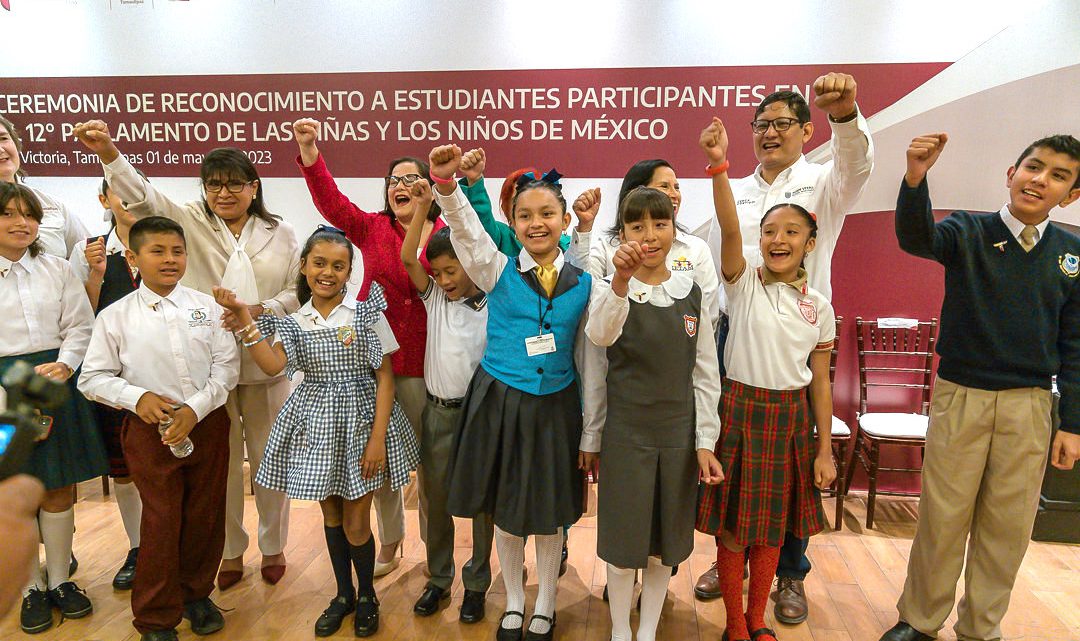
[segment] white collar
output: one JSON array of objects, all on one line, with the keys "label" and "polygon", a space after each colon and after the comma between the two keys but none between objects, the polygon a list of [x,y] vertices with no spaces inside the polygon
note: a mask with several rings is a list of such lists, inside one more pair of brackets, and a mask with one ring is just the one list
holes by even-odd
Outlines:
[{"label": "white collar", "polygon": [[[999,211],[1000,217],[1015,238],[1019,240],[1021,233],[1026,225],[1026,223],[1022,222],[1012,215],[1007,202]],[[1038,235],[1034,240],[1037,242],[1043,237],[1051,219],[1047,216],[1043,221],[1035,225]]]},{"label": "white collar", "polygon": [[644,283],[633,277],[628,281],[628,298],[638,303],[647,303],[658,289],[667,293],[672,299],[680,300],[686,297],[692,289],[693,281],[688,275],[671,272],[668,279],[657,285],[651,285]]},{"label": "white collar", "polygon": [[6,275],[15,265],[20,265],[26,273],[33,273],[33,268],[34,260],[31,256],[29,249],[27,249],[19,260],[14,262],[4,257],[0,256],[0,271]]},{"label": "white collar", "polygon": [[[518,258],[518,271],[524,273],[536,268],[538,264],[532,256],[526,251],[522,250]],[[553,264],[560,274],[565,262],[565,256],[560,248]]]},{"label": "white collar", "polygon": [[310,318],[318,318],[324,321],[334,314],[334,312],[343,307],[355,311],[357,304],[357,300],[346,294],[342,300],[330,313],[325,319],[318,310],[314,308],[312,301],[310,299],[298,310],[301,314]]},{"label": "white collar", "polygon": [[790,166],[783,170],[777,175],[772,184],[765,182],[762,176],[762,165],[760,164],[756,167],[753,175],[760,189],[767,190],[778,181],[786,181],[789,177],[796,169],[808,164],[803,154],[800,154],[799,158]]},{"label": "white collar", "polygon": [[139,286],[137,290],[138,295],[143,303],[148,307],[157,309],[158,304],[165,300],[169,300],[175,307],[181,307],[184,301],[183,286],[177,284],[171,292],[167,296],[163,297],[153,291],[143,282]]},{"label": "white collar", "polygon": [[110,255],[118,253],[122,253],[127,249],[119,237],[115,228],[110,231],[110,232],[106,240],[106,254]]}]

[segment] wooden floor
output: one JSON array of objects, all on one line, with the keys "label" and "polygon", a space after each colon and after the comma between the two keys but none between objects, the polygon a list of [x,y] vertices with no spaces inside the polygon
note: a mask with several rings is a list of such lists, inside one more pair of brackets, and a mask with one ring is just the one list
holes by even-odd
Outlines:
[{"label": "wooden floor", "polygon": [[[808,552],[815,569],[805,582],[811,609],[807,622],[797,626],[777,626],[781,641],[875,641],[896,619],[895,603],[904,582],[906,561],[914,529],[917,501],[906,499],[881,499],[874,531],[863,532],[864,502],[858,495],[848,498],[844,531],[814,536]],[[320,512],[315,502],[293,502],[287,573],[278,586],[267,586],[258,577],[259,556],[254,542],[246,555],[246,579],[225,593],[211,596],[225,609],[226,629],[211,639],[263,641],[314,639],[312,625],[335,591],[324,544]],[[113,592],[110,580],[126,554],[126,539],[114,501],[102,495],[99,481],[82,484],[76,514],[75,551],[81,565],[75,579],[94,602],[95,611],[89,618],[67,622],[33,638],[43,641],[78,640],[118,641],[139,638],[131,624],[128,592]],[[1080,640],[1080,547],[1033,543],[1023,565],[1003,629],[1006,640],[1052,641]],[[454,584],[452,604],[431,618],[415,618],[410,609],[424,587],[424,550],[417,536],[415,497],[407,494],[408,535],[400,568],[375,582],[382,605],[382,629],[373,639],[415,640],[492,639],[506,599],[500,575],[496,574],[489,596],[486,620],[472,626],[457,623],[462,590],[460,583]],[[570,532],[570,568],[559,584],[557,639],[607,641],[610,630],[609,612],[601,597],[605,581],[604,564],[595,557],[595,516],[586,516]],[[693,599],[692,582],[711,563],[715,547],[709,538],[699,534],[694,555],[673,579],[661,623],[659,639],[716,641],[722,636],[725,617],[722,601],[702,602]],[[18,630],[17,609],[0,622],[0,640],[31,638]],[[536,594],[534,555],[529,547],[526,562],[530,569],[526,604],[533,604]],[[470,550],[469,528],[458,527],[458,567]],[[248,532],[254,532],[254,502],[247,496]],[[181,640],[197,639],[184,623],[179,631]],[[351,619],[334,638],[351,638]],[[953,640],[952,617],[940,638]],[[493,553],[494,572],[499,565]]]}]

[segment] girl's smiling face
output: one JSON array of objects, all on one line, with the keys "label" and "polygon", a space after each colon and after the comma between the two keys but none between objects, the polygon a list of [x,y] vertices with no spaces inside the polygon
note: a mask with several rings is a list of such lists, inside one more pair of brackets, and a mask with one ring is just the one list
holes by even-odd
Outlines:
[{"label": "girl's smiling face", "polygon": [[643,266],[650,268],[655,268],[665,263],[674,238],[674,221],[669,218],[653,218],[647,211],[642,218],[636,221],[625,223],[622,232],[622,242],[636,241],[647,248]]},{"label": "girl's smiling face", "polygon": [[550,264],[556,254],[561,235],[570,223],[570,217],[563,205],[550,188],[536,187],[519,192],[515,201],[513,215],[513,227],[516,235],[525,250],[541,264]]},{"label": "girl's smiling face", "polygon": [[322,299],[331,299],[342,294],[351,273],[351,265],[349,249],[342,244],[330,242],[317,242],[303,260],[301,267],[301,272],[306,278],[313,297],[318,297]]},{"label": "girl's smiling face", "polygon": [[14,196],[6,204],[0,214],[0,255],[14,261],[19,259],[30,245],[37,239],[40,221],[31,214],[29,206],[20,198]]},{"label": "girl's smiling face", "polygon": [[814,249],[816,241],[811,235],[811,229],[806,216],[792,207],[783,205],[765,216],[761,224],[760,250],[764,259],[764,264],[770,271],[779,276],[787,275],[794,277],[807,254]]},{"label": "girl's smiling face", "polygon": [[13,135],[3,123],[0,123],[0,181],[7,182],[14,182],[16,174],[20,168],[21,162],[17,144]]}]

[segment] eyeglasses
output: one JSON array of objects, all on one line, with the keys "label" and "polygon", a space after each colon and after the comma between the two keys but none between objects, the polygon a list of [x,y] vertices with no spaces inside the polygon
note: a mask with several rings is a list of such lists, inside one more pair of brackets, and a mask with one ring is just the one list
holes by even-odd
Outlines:
[{"label": "eyeglasses", "polygon": [[750,123],[754,133],[759,135],[767,132],[770,126],[778,133],[786,131],[792,126],[800,122],[797,118],[792,118],[782,117],[770,120],[755,120]]},{"label": "eyeglasses", "polygon": [[230,181],[225,183],[215,180],[211,180],[203,183],[204,190],[208,193],[220,194],[223,188],[228,190],[229,193],[238,194],[242,192],[247,186],[252,185],[254,181],[247,182],[237,181]]},{"label": "eyeglasses", "polygon": [[403,183],[406,187],[410,187],[424,177],[416,173],[411,173],[400,176],[391,175],[386,177],[389,187],[396,187],[399,183]]}]

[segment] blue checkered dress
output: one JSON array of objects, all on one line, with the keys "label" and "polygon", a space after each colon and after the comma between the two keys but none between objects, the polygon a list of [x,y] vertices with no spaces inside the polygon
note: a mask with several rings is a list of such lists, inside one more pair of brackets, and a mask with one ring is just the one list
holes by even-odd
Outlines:
[{"label": "blue checkered dress", "polygon": [[357,304],[351,335],[344,328],[303,331],[294,318],[263,315],[258,320],[258,326],[265,336],[275,332],[285,351],[288,361],[286,373],[291,378],[297,370],[304,373],[303,381],[287,399],[272,428],[256,480],[263,487],[284,492],[293,499],[321,500],[334,495],[353,501],[388,484],[395,490],[410,482],[410,471],[417,469],[419,458],[418,442],[404,412],[396,402],[386,436],[387,467],[382,474],[368,479],[362,478],[360,463],[371,431],[375,413],[376,385],[373,370],[381,364],[383,356],[381,343],[371,326],[387,306],[381,288],[373,283],[368,299]]}]

